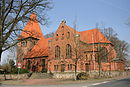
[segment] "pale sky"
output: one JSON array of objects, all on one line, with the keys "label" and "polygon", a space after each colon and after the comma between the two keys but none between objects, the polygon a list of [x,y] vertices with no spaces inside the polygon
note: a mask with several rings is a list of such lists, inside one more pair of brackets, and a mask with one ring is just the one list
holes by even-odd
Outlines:
[{"label": "pale sky", "polygon": [[130,18],[130,0],[53,0],[54,4],[54,8],[48,12],[49,17],[51,22],[49,26],[50,27],[41,26],[43,30],[44,35],[45,34],[47,33],[56,31],[60,23],[64,18],[67,22],[68,23],[65,23],[71,27],[73,27],[74,20],[77,18],[77,30],[80,31],[86,30],[90,29],[95,28],[97,23],[100,25],[98,26],[102,28],[105,27],[112,27],[118,34],[120,39],[123,40],[128,41],[126,42],[130,43],[130,38],[129,40],[130,34],[130,26],[127,26],[128,18]]}]

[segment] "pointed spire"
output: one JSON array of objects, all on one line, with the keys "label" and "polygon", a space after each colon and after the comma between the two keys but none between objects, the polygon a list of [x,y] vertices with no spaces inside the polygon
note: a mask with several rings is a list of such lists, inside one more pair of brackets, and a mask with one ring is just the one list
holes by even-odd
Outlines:
[{"label": "pointed spire", "polygon": [[60,22],[65,24],[66,22],[66,20],[65,19]]},{"label": "pointed spire", "polygon": [[31,19],[36,19],[36,14],[34,13],[33,12],[30,16]]},{"label": "pointed spire", "polygon": [[36,14],[33,12],[30,16],[30,20],[34,21],[38,20],[36,18]]},{"label": "pointed spire", "polygon": [[41,32],[40,26],[36,18],[36,14],[34,13],[33,12],[30,16],[30,18],[27,23],[22,32],[18,38],[18,39],[22,39],[26,38],[31,37],[39,39],[42,37],[43,37],[42,30]]}]

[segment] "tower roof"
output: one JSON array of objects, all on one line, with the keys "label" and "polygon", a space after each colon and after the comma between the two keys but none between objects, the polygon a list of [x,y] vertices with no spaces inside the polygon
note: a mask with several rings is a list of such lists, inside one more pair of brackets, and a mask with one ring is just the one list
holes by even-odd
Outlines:
[{"label": "tower roof", "polygon": [[18,39],[22,39],[26,38],[31,37],[39,39],[42,37],[43,37],[42,30],[41,32],[40,26],[36,18],[36,14],[34,13],[33,12],[30,16],[30,18],[27,23],[22,32],[18,38]]}]

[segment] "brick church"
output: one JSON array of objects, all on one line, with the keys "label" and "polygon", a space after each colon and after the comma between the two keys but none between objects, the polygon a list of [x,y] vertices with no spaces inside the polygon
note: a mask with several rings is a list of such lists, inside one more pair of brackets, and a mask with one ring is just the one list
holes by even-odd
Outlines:
[{"label": "brick church", "polygon": [[36,18],[36,13],[31,13],[30,18],[27,23],[22,32],[18,38],[19,43],[17,45],[17,64],[19,63],[21,64],[21,68],[30,70],[31,71],[36,72],[40,72],[45,69],[49,72],[74,72],[75,70],[78,72],[94,71],[98,71],[100,69],[103,71],[107,71],[124,70],[124,62],[120,61],[113,61],[116,57],[116,52],[112,43],[101,33],[99,29],[94,29],[83,31],[77,31],[66,24],[66,21],[62,21],[59,26],[53,37],[49,38],[45,38],[41,30],[38,22]]}]

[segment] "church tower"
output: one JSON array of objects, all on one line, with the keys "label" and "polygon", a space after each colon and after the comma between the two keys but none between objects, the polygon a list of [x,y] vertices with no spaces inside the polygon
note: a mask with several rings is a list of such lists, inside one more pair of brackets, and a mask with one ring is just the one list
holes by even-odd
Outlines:
[{"label": "church tower", "polygon": [[25,59],[25,55],[26,56],[28,52],[30,52],[37,42],[42,38],[44,38],[44,37],[40,28],[40,26],[36,18],[36,14],[34,13],[33,12],[30,16],[30,17],[26,25],[22,31],[20,35],[17,40],[20,42],[17,44],[17,63],[20,63],[21,64],[21,68],[23,68],[23,62],[24,64],[23,59],[24,57]]}]

